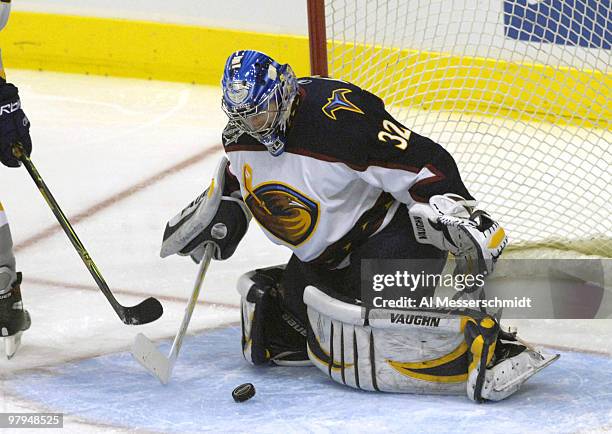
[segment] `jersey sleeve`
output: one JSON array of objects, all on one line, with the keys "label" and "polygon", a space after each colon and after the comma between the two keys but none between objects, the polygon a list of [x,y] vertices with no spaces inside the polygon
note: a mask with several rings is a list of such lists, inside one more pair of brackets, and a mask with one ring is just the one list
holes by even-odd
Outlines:
[{"label": "jersey sleeve", "polygon": [[415,202],[427,202],[431,196],[446,193],[455,193],[469,200],[473,199],[464,184],[455,161],[448,151],[432,140],[408,129],[386,111],[383,100],[362,89],[360,97],[364,113],[362,126],[360,147],[366,159],[366,164],[358,172],[358,176],[370,184],[390,193],[398,200],[409,205]]},{"label": "jersey sleeve", "polygon": [[225,171],[225,184],[223,194],[229,197],[233,193],[240,190],[240,185],[236,175],[233,170],[231,164],[227,164]]}]

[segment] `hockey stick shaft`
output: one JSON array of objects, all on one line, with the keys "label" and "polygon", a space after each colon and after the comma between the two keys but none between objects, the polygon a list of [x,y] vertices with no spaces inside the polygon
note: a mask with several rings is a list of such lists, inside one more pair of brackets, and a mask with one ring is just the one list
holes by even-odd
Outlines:
[{"label": "hockey stick shaft", "polygon": [[186,334],[196,304],[198,299],[203,281],[209,267],[214,251],[214,247],[212,244],[208,244],[205,249],[205,252],[196,277],[193,290],[185,310],[184,316],[181,325],[173,343],[169,356],[170,363],[173,365],[177,358],[181,348],[183,340]]},{"label": "hockey stick shaft", "polygon": [[64,231],[100,289],[123,322],[127,324],[142,324],[153,321],[161,316],[163,310],[160,303],[156,299],[150,298],[142,303],[142,309],[136,309],[140,306],[130,307],[124,307],[117,300],[108,286],[99,269],[78,237],[76,233],[30,158],[23,151],[22,146],[18,144],[13,146],[13,153],[23,164]]},{"label": "hockey stick shaft", "polygon": [[192,292],[185,310],[184,316],[179,329],[173,341],[172,347],[168,356],[161,353],[154,343],[149,340],[145,335],[141,333],[137,335],[132,346],[131,352],[134,357],[145,369],[159,380],[163,385],[169,382],[175,363],[177,359],[193,313],[198,299],[203,280],[210,264],[214,249],[212,245],[208,245],[205,249],[205,253],[199,268]]}]

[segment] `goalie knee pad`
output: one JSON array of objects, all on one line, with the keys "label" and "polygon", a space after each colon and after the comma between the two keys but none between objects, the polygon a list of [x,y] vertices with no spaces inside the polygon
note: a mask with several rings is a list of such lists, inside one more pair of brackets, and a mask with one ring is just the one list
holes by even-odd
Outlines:
[{"label": "goalie knee pad", "polygon": [[311,364],[306,354],[306,327],[296,318],[282,307],[281,299],[278,289],[284,267],[279,266],[249,272],[239,278],[238,289],[241,296],[241,312],[242,344],[243,354],[246,360],[256,365],[272,362],[278,365],[290,366],[295,365],[306,365]]},{"label": "goalie knee pad", "polygon": [[472,320],[467,322],[464,330],[466,342],[469,350],[468,355],[469,362],[468,369],[468,373],[469,377],[467,387],[467,393],[469,398],[478,402],[482,401],[482,393],[486,375],[487,367],[493,358],[499,330],[497,322],[491,316],[486,316],[480,320]]},{"label": "goalie knee pad", "polygon": [[235,198],[226,186],[227,168],[229,161],[223,155],[208,189],[198,197],[167,223],[164,233],[160,257],[166,257],[172,254],[189,255],[197,264],[202,260],[206,244],[212,244],[215,248],[213,257],[217,260],[223,260],[232,256],[240,241],[244,236],[247,230],[251,215],[239,194]]}]

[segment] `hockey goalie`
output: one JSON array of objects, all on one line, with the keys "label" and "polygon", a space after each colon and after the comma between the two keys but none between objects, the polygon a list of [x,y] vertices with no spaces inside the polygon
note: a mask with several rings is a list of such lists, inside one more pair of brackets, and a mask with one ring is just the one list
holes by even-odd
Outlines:
[{"label": "hockey goalie", "polygon": [[[430,319],[399,327],[387,320],[369,318],[360,307],[360,267],[362,259],[422,259],[429,271],[441,272],[450,252],[466,272],[491,273],[508,240],[502,228],[489,214],[474,207],[475,202],[462,181],[454,159],[439,144],[408,129],[389,114],[380,98],[350,83],[316,77],[297,78],[289,65],[278,63],[263,53],[248,50],[235,52],[228,58],[222,78],[222,107],[229,120],[222,137],[225,151],[209,187],[167,224],[160,256],[187,255],[200,263],[206,245],[215,245],[214,259],[223,260],[231,257],[253,217],[271,241],[288,247],[294,252],[286,265],[248,272],[238,282],[242,306],[242,349],[245,359],[254,364],[300,365],[313,363],[338,383],[366,390],[414,393],[465,394],[474,401],[501,400],[513,394],[530,377],[554,361],[556,356],[543,355],[519,342],[514,334],[501,331],[497,319],[484,313],[468,311],[454,313],[429,311],[410,312]],[[417,288],[423,296],[436,288]]]}]

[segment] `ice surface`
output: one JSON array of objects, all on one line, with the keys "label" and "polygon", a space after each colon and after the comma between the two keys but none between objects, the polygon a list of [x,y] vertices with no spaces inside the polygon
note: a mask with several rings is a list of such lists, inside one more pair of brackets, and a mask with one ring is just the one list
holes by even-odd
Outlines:
[{"label": "ice surface", "polygon": [[[198,268],[188,258],[158,258],[164,223],[204,189],[221,154],[220,133],[224,125],[217,88],[173,83],[9,70],[8,79],[19,86],[23,105],[31,121],[34,151],[31,157],[121,303],[132,305],[151,295],[160,298],[166,313],[155,323],[139,327],[123,326],[101,295],[24,169],[0,169],[0,199],[7,211],[16,247],[18,269],[24,273],[23,298],[33,318],[32,328],[23,336],[23,347],[11,363],[0,359],[0,411],[67,411],[65,432],[130,431],[255,431],[370,431],[471,431],[486,426],[487,430],[559,432],[612,429],[610,391],[612,321],[520,321],[520,335],[537,343],[588,351],[584,353],[565,352],[560,361],[531,380],[520,394],[504,403],[477,406],[460,397],[447,398],[385,395],[353,391],[330,382],[317,369],[253,369],[240,356],[238,335],[235,328],[224,328],[239,321],[238,296],[234,286],[239,276],[250,269],[285,262],[290,252],[269,242],[254,224],[230,261],[212,263],[189,331],[195,336],[187,339],[175,370],[175,382],[165,389],[130,357],[128,350],[138,331],[153,339],[171,339],[176,332]],[[231,388],[250,380],[259,388],[256,398],[242,405],[232,403]]]},{"label": "ice surface", "polygon": [[[253,367],[246,363],[240,353],[240,331],[236,326],[203,333],[187,340],[169,386],[164,386],[138,366],[127,352],[112,354],[61,365],[42,372],[25,372],[5,382],[5,390],[23,399],[32,400],[92,422],[133,429],[158,430],[177,433],[207,431],[212,432],[376,432],[383,426],[387,432],[459,432],[486,424],[488,433],[528,432],[566,433],[595,428],[609,422],[612,415],[611,377],[612,359],[606,356],[566,352],[559,361],[529,380],[520,392],[503,402],[476,405],[463,396],[427,396],[383,394],[354,390],[334,383],[315,367]],[[254,383],[257,395],[246,403],[236,404],[231,397],[232,388],[246,382]],[[160,348],[167,353],[170,344],[169,340]]]}]

